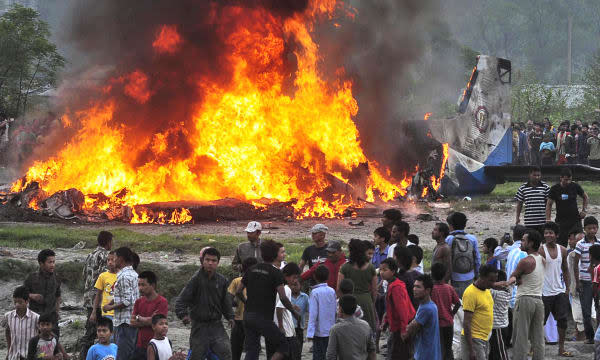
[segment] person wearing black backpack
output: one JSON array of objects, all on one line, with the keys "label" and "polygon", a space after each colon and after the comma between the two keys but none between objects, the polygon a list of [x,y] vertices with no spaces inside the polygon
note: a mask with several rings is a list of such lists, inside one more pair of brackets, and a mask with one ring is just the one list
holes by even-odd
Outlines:
[{"label": "person wearing black backpack", "polygon": [[478,276],[481,260],[477,239],[474,235],[466,233],[464,230],[467,222],[467,218],[465,214],[460,212],[453,212],[448,216],[447,221],[450,230],[450,234],[445,240],[450,247],[452,256],[452,268],[451,283],[461,299],[466,288],[473,283],[474,279]]}]

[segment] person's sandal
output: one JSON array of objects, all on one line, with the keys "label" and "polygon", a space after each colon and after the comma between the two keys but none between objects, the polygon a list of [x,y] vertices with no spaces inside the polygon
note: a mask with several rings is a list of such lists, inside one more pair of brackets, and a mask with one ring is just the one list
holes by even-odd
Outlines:
[{"label": "person's sandal", "polygon": [[560,353],[559,352],[558,356],[563,357],[573,357],[575,356],[571,353],[567,351],[564,351]]}]

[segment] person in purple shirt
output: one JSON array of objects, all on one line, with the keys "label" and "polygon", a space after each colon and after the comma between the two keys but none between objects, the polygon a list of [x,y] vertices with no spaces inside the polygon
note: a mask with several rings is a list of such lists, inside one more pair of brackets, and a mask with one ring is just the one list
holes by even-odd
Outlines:
[{"label": "person in purple shirt", "polygon": [[433,289],[433,280],[429,274],[421,274],[416,278],[413,291],[415,297],[419,302],[419,306],[417,310],[415,318],[408,325],[406,331],[402,336],[403,340],[407,340],[410,337],[414,336],[414,348],[415,352],[414,357],[415,360],[442,360],[439,332],[439,325],[438,310],[436,305],[431,299],[431,292]]},{"label": "person in purple shirt", "polygon": [[336,295],[335,290],[327,285],[327,281],[329,274],[328,268],[323,265],[319,265],[315,272],[315,277],[318,284],[312,287],[309,298],[309,319],[307,333],[307,339],[313,340],[313,360],[325,360],[327,351],[330,330],[335,323],[337,308]]},{"label": "person in purple shirt", "polygon": [[375,246],[375,251],[371,262],[376,269],[378,268],[382,261],[388,258],[389,248],[388,244],[391,237],[391,233],[387,228],[383,227],[379,227],[374,231],[373,238],[373,242]]},{"label": "person in purple shirt", "polygon": [[[481,263],[481,257],[477,240],[475,236],[464,231],[467,223],[467,218],[465,214],[460,212],[453,212],[448,216],[447,221],[450,231],[450,235],[446,238],[446,242],[451,248],[453,259],[453,270],[451,278],[452,284],[460,298],[468,286],[473,283],[475,277],[477,277]],[[455,253],[455,249],[452,247],[454,239],[458,236],[464,237],[472,243],[473,247],[473,269],[465,273],[461,273],[454,271],[456,267],[454,265],[456,260],[454,259]]]}]

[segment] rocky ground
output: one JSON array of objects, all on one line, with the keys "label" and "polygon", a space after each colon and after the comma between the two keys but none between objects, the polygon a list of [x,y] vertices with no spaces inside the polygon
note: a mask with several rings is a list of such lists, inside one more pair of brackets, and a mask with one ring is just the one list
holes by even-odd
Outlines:
[{"label": "rocky ground", "polygon": [[[419,235],[422,248],[431,250],[435,245],[430,235],[436,219],[444,220],[451,209],[459,209],[469,216],[468,231],[475,234],[481,239],[491,236],[500,237],[514,225],[514,203],[501,201],[495,203],[483,202],[474,202],[422,204],[404,204],[404,211],[408,216],[408,220],[411,225],[411,232]],[[317,221],[326,224],[330,230],[327,238],[347,241],[352,238],[370,239],[375,228],[381,224],[379,218],[371,217],[353,219],[285,221],[263,222],[265,228],[263,233],[265,237],[284,240],[310,237],[309,230]],[[180,226],[138,225],[126,225],[129,230],[152,234],[169,233],[173,235],[186,234],[201,234],[242,236],[246,222],[217,222]],[[63,343],[69,352],[74,352],[78,336],[82,333],[85,320],[84,310],[80,307],[82,303],[81,294],[64,288],[61,321],[69,320],[63,329]],[[140,253],[141,261],[158,263],[174,268],[183,264],[198,264],[197,254],[174,255],[171,248],[162,252]],[[187,349],[189,329],[171,315],[169,337],[173,342],[175,349]],[[2,247],[0,253],[0,261],[6,258],[11,258],[34,262],[38,251],[18,248],[8,248]],[[20,281],[0,281],[0,314],[12,309],[11,292]],[[57,249],[57,261],[82,261],[90,250],[67,249]],[[593,359],[593,346],[571,341],[566,347],[578,355],[574,359]],[[105,225],[72,225],[91,229],[101,229],[122,228],[124,224],[109,224]],[[546,358],[556,359],[557,346],[546,345]],[[4,337],[0,337],[0,358],[4,358],[6,351],[6,343]],[[310,345],[305,342],[303,359],[309,359],[313,356],[308,352]],[[599,207],[593,205],[589,212],[593,214],[598,213]],[[222,263],[229,263],[231,258],[223,258]],[[32,226],[49,226],[45,224],[32,224]],[[380,354],[378,358],[385,358]]]}]

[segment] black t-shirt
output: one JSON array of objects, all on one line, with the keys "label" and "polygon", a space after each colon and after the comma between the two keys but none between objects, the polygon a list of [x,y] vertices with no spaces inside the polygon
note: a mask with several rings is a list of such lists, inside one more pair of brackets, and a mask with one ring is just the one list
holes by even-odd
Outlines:
[{"label": "black t-shirt", "polygon": [[328,255],[327,250],[327,244],[320,248],[316,247],[316,245],[312,245],[306,248],[305,249],[302,255],[302,260],[310,267],[317,263],[322,263],[326,261]]},{"label": "black t-shirt", "polygon": [[570,224],[577,222],[579,219],[579,212],[577,202],[577,196],[584,196],[584,191],[579,184],[571,182],[567,187],[563,187],[559,184],[552,186],[550,190],[549,197],[551,199],[556,203],[557,213],[555,222],[559,223]]},{"label": "black t-shirt", "polygon": [[245,311],[261,314],[267,319],[272,319],[275,309],[275,304],[277,291],[277,287],[284,284],[284,277],[280,270],[276,268],[271,264],[260,263],[248,270],[242,279],[242,281],[246,288],[247,294],[247,301],[245,305]]},{"label": "black t-shirt", "polygon": [[538,151],[540,150],[540,146],[543,141],[543,135],[542,133],[538,134],[534,132],[533,132],[529,134],[529,141],[531,145],[531,149],[534,150]]}]

